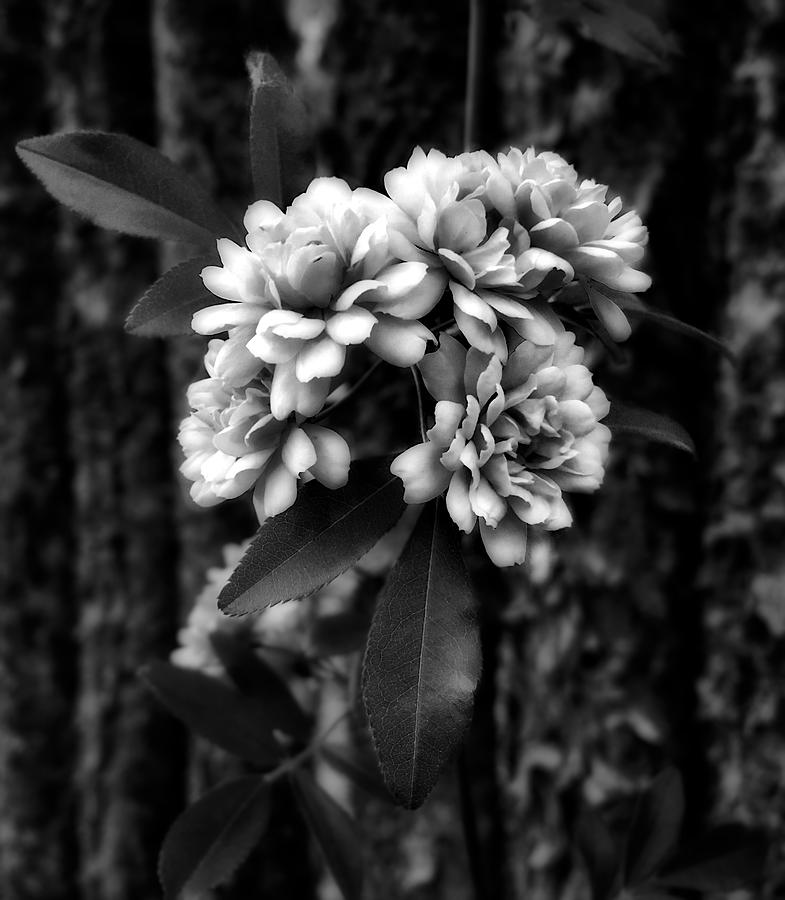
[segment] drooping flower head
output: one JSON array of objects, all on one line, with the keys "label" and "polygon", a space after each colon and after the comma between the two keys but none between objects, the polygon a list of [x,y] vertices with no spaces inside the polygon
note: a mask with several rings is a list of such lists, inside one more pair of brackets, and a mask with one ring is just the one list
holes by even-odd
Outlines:
[{"label": "drooping flower head", "polygon": [[390,470],[404,481],[406,502],[422,503],[445,492],[447,511],[461,530],[470,534],[477,526],[490,559],[501,567],[524,561],[528,526],[554,530],[568,526],[572,519],[563,497],[563,491],[592,492],[601,485],[611,432],[600,422],[610,407],[602,390],[594,385],[589,371],[582,363],[584,353],[554,315],[545,308],[537,310],[552,326],[555,339],[548,345],[538,345],[517,335],[508,335],[511,349],[507,362],[474,348],[465,349],[457,340],[442,334],[439,350],[426,356],[420,365],[428,391],[436,401],[434,426],[428,431],[426,441],[405,451],[394,460]]},{"label": "drooping flower head", "polygon": [[[340,487],[347,482],[350,459],[349,449],[343,438],[332,430],[316,424],[279,420],[271,413],[269,375],[265,371],[242,387],[233,387],[215,376],[193,383],[188,390],[188,400],[192,413],[182,421],[178,438],[186,457],[180,471],[192,482],[191,496],[199,505],[210,506],[239,496],[254,487],[254,503],[260,522],[287,509],[295,502],[298,482],[305,482],[314,478],[330,488]],[[229,342],[212,341],[207,359],[219,358]]]},{"label": "drooping flower head", "polygon": [[207,267],[202,277],[209,290],[231,302],[200,310],[193,318],[194,331],[209,334],[227,331],[232,339],[241,339],[249,352],[272,368],[271,411],[281,421],[294,412],[310,417],[324,404],[332,378],[342,372],[348,346],[364,343],[382,358],[396,365],[410,365],[421,359],[433,334],[418,320],[433,308],[444,291],[446,276],[420,260],[399,260],[391,250],[386,217],[394,211],[393,204],[381,195],[365,189],[352,190],[338,178],[319,178],[283,212],[267,200],[251,205],[245,218],[248,250],[227,241],[218,241],[222,267]]}]

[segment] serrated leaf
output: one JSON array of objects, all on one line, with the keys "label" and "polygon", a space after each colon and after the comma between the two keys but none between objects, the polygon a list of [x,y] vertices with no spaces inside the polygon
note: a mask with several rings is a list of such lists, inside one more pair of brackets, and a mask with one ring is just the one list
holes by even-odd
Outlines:
[{"label": "serrated leaf", "polygon": [[459,532],[447,515],[441,500],[429,502],[400,558],[392,570],[380,596],[370,630],[363,668],[363,699],[385,783],[397,802],[409,808],[421,806],[470,724],[474,694],[480,674],[480,655],[476,603],[461,553]]},{"label": "serrated leaf", "polygon": [[361,900],[363,877],[361,858],[359,851],[359,838],[354,824],[349,816],[313,779],[307,772],[299,769],[291,773],[290,778],[296,800],[310,829],[323,852],[327,865],[346,900]]},{"label": "serrated leaf", "polygon": [[307,171],[306,154],[310,138],[307,114],[303,103],[273,57],[265,53],[254,53],[249,55],[247,63],[252,88],[250,120],[250,156],[255,193],[258,199],[268,199],[282,208],[305,188],[312,174]]},{"label": "serrated leaf", "polygon": [[159,858],[159,878],[167,900],[171,900],[186,892],[190,895],[209,890],[227,881],[248,856],[266,829],[270,814],[269,788],[259,776],[246,776],[223,784],[207,793],[180,815],[170,828],[164,841]]},{"label": "serrated leaf", "polygon": [[217,237],[237,235],[234,226],[214,204],[208,193],[184,172],[156,150],[126,135],[97,132],[75,132],[31,138],[20,142],[16,149],[22,161],[58,201],[100,226],[132,235],[204,245],[213,245]]},{"label": "serrated leaf", "polygon": [[620,862],[617,843],[600,817],[592,810],[586,808],[580,816],[576,831],[576,843],[587,867],[592,894],[592,900],[607,900],[610,896],[619,867]]},{"label": "serrated leaf", "polygon": [[191,259],[171,268],[152,285],[130,311],[125,323],[126,330],[139,336],[152,337],[165,337],[194,334],[191,324],[193,314],[216,299],[205,287],[200,276],[202,269],[215,263],[215,257],[206,255]]},{"label": "serrated leaf", "polygon": [[328,764],[348,778],[365,792],[389,803],[391,799],[374,759],[365,759],[357,752],[356,748],[333,744],[324,744],[320,749],[320,754]]},{"label": "serrated leaf", "polygon": [[603,423],[615,434],[628,434],[643,437],[649,440],[670,446],[696,456],[696,450],[693,440],[687,431],[675,421],[664,415],[640,408],[626,405],[613,400],[608,416],[603,419]]},{"label": "serrated leaf", "polygon": [[648,791],[639,799],[631,826],[625,853],[624,869],[624,884],[632,886],[643,883],[661,866],[665,863],[674,850],[679,839],[684,812],[684,795],[682,779],[677,770],[670,768],[659,774]]},{"label": "serrated leaf", "polygon": [[769,842],[765,834],[736,825],[718,826],[710,831],[691,847],[685,848],[657,877],[657,883],[678,889],[695,890],[705,892],[726,892],[736,890],[762,879],[768,850]]},{"label": "serrated leaf", "polygon": [[391,474],[388,460],[369,460],[353,463],[348,485],[333,491],[313,481],[304,487],[293,507],[262,525],[219,597],[219,608],[231,615],[242,615],[259,611],[280,602],[307,596],[338,576],[368,551],[400,518],[405,508],[401,481]]},{"label": "serrated leaf", "polygon": [[284,752],[273,736],[271,723],[263,702],[256,698],[245,696],[214,678],[197,671],[183,668],[161,661],[156,661],[144,667],[139,674],[166,707],[195,733],[241,759],[266,767],[274,765],[284,756]]}]

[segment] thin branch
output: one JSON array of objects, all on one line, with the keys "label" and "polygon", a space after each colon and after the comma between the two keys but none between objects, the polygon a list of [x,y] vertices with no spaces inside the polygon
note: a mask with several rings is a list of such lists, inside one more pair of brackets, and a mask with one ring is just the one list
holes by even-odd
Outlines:
[{"label": "thin branch", "polygon": [[480,137],[480,111],[482,100],[482,83],[484,72],[484,54],[486,19],[485,8],[485,0],[469,0],[469,12],[466,85],[464,129],[464,151],[474,150],[478,146]]},{"label": "thin branch", "polygon": [[476,812],[471,791],[471,777],[468,763],[466,746],[462,746],[459,752],[457,761],[460,810],[464,836],[475,900],[482,900],[486,895],[484,891],[484,875],[482,865],[481,850],[476,821]]},{"label": "thin branch", "polygon": [[421,376],[416,366],[410,367],[415,387],[419,414],[419,420],[421,436],[423,442],[427,442],[422,388],[420,380]]}]

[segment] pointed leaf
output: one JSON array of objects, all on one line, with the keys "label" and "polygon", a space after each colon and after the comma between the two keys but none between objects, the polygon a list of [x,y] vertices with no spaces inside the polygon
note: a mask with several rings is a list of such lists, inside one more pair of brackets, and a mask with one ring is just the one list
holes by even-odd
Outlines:
[{"label": "pointed leaf", "polygon": [[385,782],[397,802],[411,809],[422,805],[470,723],[474,694],[480,673],[480,657],[476,604],[462,557],[459,534],[439,499],[427,505],[400,559],[391,572],[381,594],[371,626],[363,669],[363,691],[364,703]]},{"label": "pointed leaf", "polygon": [[271,728],[299,741],[305,741],[310,737],[313,727],[312,719],[300,706],[286,683],[271,666],[261,658],[251,645],[244,641],[239,641],[231,634],[217,630],[210,635],[210,641],[217,655],[230,677],[241,693],[256,698],[262,702],[267,720]]},{"label": "pointed leaf", "polygon": [[214,264],[216,257],[205,255],[184,262],[170,269],[153,284],[131,310],[125,322],[126,330],[139,336],[152,337],[164,337],[193,334],[191,323],[193,314],[216,300],[203,284],[200,273],[206,266]]},{"label": "pointed leaf", "polygon": [[236,235],[236,230],[202,187],[155,149],[125,135],[96,132],[75,132],[30,138],[17,144],[18,156],[57,200],[100,226],[132,235],[212,246],[217,237]]},{"label": "pointed leaf", "polygon": [[658,775],[648,792],[639,799],[627,842],[624,866],[624,884],[633,886],[643,882],[665,863],[677,845],[684,814],[684,796],[682,778],[676,769],[669,768]]},{"label": "pointed leaf", "polygon": [[274,738],[265,706],[260,700],[243,695],[214,678],[197,671],[183,668],[157,660],[143,668],[140,675],[165,706],[195,733],[240,758],[264,766],[272,766],[284,756],[283,750]]},{"label": "pointed leaf", "polygon": [[353,463],[348,485],[333,491],[313,481],[304,487],[293,507],[263,524],[219,597],[219,608],[231,615],[241,615],[259,611],[280,602],[307,596],[338,576],[368,551],[400,518],[405,508],[401,481],[389,472],[389,460],[368,460]]},{"label": "pointed leaf", "polygon": [[690,435],[683,427],[667,416],[637,407],[630,406],[613,401],[608,415],[603,419],[603,424],[607,425],[614,434],[628,434],[643,437],[649,440],[671,446],[695,456],[696,448]]},{"label": "pointed leaf", "polygon": [[768,839],[762,832],[754,831],[736,825],[718,826],[709,832],[695,844],[678,855],[657,878],[658,883],[678,889],[696,890],[703,892],[727,892],[739,889],[762,879],[769,845]]},{"label": "pointed leaf", "polygon": [[225,783],[212,790],[183,812],[170,828],[162,847],[159,860],[159,876],[166,898],[175,898],[187,891],[189,895],[209,890],[227,881],[248,856],[263,834],[269,822],[270,811],[269,788],[260,776],[246,776]]},{"label": "pointed leaf", "polygon": [[327,865],[346,900],[361,900],[363,876],[358,834],[351,818],[313,779],[307,772],[299,769],[291,773],[291,781],[296,799],[306,821],[323,852]]},{"label": "pointed leaf", "polygon": [[585,809],[580,817],[576,832],[577,845],[587,867],[592,894],[592,900],[607,900],[610,896],[618,870],[620,861],[616,841],[601,818],[592,809]]},{"label": "pointed leaf", "polygon": [[247,61],[252,91],[250,122],[250,153],[254,186],[257,199],[268,199],[282,208],[305,188],[312,174],[307,171],[306,154],[309,144],[309,129],[305,107],[273,57],[265,53],[250,54]]}]

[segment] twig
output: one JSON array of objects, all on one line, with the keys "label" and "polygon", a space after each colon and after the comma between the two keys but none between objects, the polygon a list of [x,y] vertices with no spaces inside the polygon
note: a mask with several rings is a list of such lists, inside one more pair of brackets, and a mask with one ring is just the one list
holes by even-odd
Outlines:
[{"label": "twig", "polygon": [[420,373],[415,365],[410,367],[415,386],[419,415],[420,431],[423,443],[427,441],[423,401],[422,388],[420,382]]},{"label": "twig", "polygon": [[266,782],[274,782],[291,771],[295,770],[305,761],[315,754],[333,731],[347,718],[351,715],[351,710],[347,710],[336,719],[319,735],[313,738],[309,744],[301,751],[295,755],[286,759],[278,766],[263,777]]},{"label": "twig", "polygon": [[482,95],[482,84],[484,64],[484,52],[486,19],[484,7],[486,0],[469,0],[469,11],[466,88],[465,100],[464,139],[464,150],[469,151],[474,149],[478,146],[480,135],[480,111]]},{"label": "twig", "polygon": [[459,752],[457,764],[461,818],[475,900],[481,900],[485,897],[484,886],[485,880],[482,866],[480,842],[477,830],[476,815],[471,792],[471,780],[468,763],[466,746],[462,746]]}]

